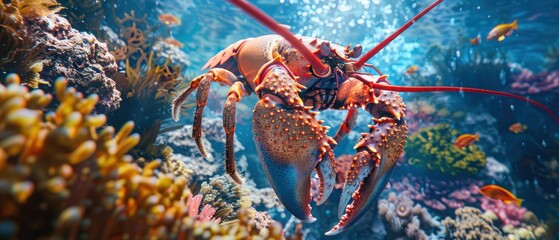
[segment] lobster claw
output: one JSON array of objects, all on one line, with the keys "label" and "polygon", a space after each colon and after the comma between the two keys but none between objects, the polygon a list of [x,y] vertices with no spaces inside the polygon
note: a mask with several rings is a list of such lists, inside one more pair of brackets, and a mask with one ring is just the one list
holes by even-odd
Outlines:
[{"label": "lobster claw", "polygon": [[335,183],[334,156],[328,142],[333,140],[326,135],[326,128],[321,126],[321,122],[315,119],[313,114],[307,109],[301,109],[288,108],[265,97],[255,105],[253,120],[253,131],[258,153],[267,176],[275,192],[284,206],[297,218],[310,223],[315,220],[311,214],[311,208],[309,204],[311,199],[310,182],[312,171],[316,170],[320,179],[320,195],[318,199],[319,204],[324,202],[331,192]]},{"label": "lobster claw", "polygon": [[[354,157],[343,187],[338,209],[338,213],[340,220],[326,235],[335,235],[343,231],[354,224],[376,201],[384,189],[394,169],[405,142],[405,137],[407,133],[407,126],[404,124],[397,124],[393,118],[384,117],[374,121],[376,125],[370,126],[371,132],[363,135],[355,147],[358,152]],[[391,139],[394,144],[388,144],[387,139]],[[348,204],[351,199],[353,201]]]}]

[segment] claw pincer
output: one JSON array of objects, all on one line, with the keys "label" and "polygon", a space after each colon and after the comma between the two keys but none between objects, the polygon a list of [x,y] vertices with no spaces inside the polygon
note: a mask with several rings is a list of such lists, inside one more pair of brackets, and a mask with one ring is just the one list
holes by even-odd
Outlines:
[{"label": "claw pincer", "polygon": [[309,108],[303,107],[302,102],[296,92],[300,91],[285,66],[279,62],[272,62],[258,75],[257,79],[262,79],[256,92],[261,98],[254,108],[253,119],[253,132],[258,152],[264,169],[272,186],[282,203],[293,215],[302,220],[309,222],[314,221],[309,204],[311,200],[310,187],[311,174],[316,168],[320,179],[320,190],[319,203],[323,202],[329,195],[335,182],[335,173],[333,161],[334,156],[329,144],[331,138],[326,135],[327,128],[322,126],[320,121],[314,118],[314,114],[310,112]]}]

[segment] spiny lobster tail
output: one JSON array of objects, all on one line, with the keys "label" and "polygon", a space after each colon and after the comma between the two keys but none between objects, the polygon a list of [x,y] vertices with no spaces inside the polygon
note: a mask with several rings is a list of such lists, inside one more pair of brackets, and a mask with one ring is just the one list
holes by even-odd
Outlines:
[{"label": "spiny lobster tail", "polygon": [[321,60],[315,56],[312,52],[303,45],[301,41],[294,36],[290,31],[283,27],[261,10],[244,0],[228,0],[233,4],[240,8],[248,14],[260,22],[271,30],[282,36],[285,39],[302,54],[305,58],[309,60],[315,73],[321,75],[325,75],[330,73],[330,68],[328,64],[323,64]]},{"label": "spiny lobster tail", "polygon": [[406,92],[463,92],[478,93],[494,95],[502,96],[516,99],[524,101],[534,105],[542,109],[549,114],[559,126],[559,118],[548,108],[544,105],[536,101],[517,95],[509,93],[497,91],[482,89],[463,87],[439,86],[399,86],[380,84],[369,81],[363,78],[356,74],[355,77],[362,81],[370,87],[376,89],[389,91]]},{"label": "spiny lobster tail", "polygon": [[414,23],[422,17],[436,6],[444,0],[437,0],[430,5],[421,12],[415,16],[406,23],[395,32],[380,43],[364,55],[357,61],[356,61],[354,65],[354,69],[357,70],[361,68],[367,61],[375,55],[381,50],[398,36],[402,33]]}]

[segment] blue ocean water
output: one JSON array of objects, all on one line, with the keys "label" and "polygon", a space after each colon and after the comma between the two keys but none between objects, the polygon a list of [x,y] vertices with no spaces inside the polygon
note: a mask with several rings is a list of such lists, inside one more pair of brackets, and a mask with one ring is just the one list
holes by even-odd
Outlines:
[{"label": "blue ocean water", "polygon": [[[32,29],[43,41],[79,39],[79,56],[68,47],[64,54],[46,61],[41,77],[53,82],[55,74],[66,73],[70,83],[85,94],[97,93],[106,107],[94,110],[107,115],[107,124],[119,129],[134,120],[133,131],[141,135],[141,141],[122,162],[143,167],[153,158],[162,158],[168,169],[149,170],[150,184],[159,177],[184,174],[190,193],[204,195],[204,203],[216,208],[224,218],[215,228],[238,223],[237,214],[240,208],[251,208],[250,221],[264,234],[272,221],[280,222],[286,239],[559,239],[559,50],[559,0],[474,0],[470,1],[444,0],[367,62],[377,68],[366,66],[359,73],[345,72],[331,76],[363,77],[361,82],[386,78],[391,85],[402,87],[400,93],[387,89],[355,89],[349,94],[359,100],[367,99],[370,105],[349,105],[359,114],[351,119],[347,110],[319,109],[317,101],[335,104],[341,87],[331,83],[335,78],[325,78],[305,87],[317,91],[300,93],[306,105],[316,107],[310,112],[284,105],[274,108],[269,100],[288,105],[291,99],[267,86],[263,94],[271,98],[264,101],[251,91],[236,104],[236,112],[223,112],[227,98],[230,107],[238,96],[235,88],[213,83],[207,92],[187,89],[193,81],[193,89],[210,69],[201,69],[207,61],[237,41],[275,33],[226,0],[94,0],[82,1],[60,0],[65,9],[57,16],[22,23],[16,27]],[[365,52],[373,48],[435,0],[251,0],[250,2],[298,36],[318,38],[343,46],[360,44]],[[0,59],[0,78],[19,66],[18,58],[2,49]],[[16,221],[0,221],[0,236],[28,236],[18,232]],[[324,234],[343,221],[358,212],[356,220],[332,237]],[[231,156],[235,157],[242,185],[228,175]],[[12,27],[0,22],[2,41],[16,41],[11,32]],[[485,39],[497,27],[508,28],[502,41]],[[97,86],[81,79],[80,71],[107,80]],[[51,236],[50,225],[44,223],[33,232],[29,236]],[[334,190],[323,204],[317,204],[320,191],[329,186]],[[234,61],[236,56],[232,56],[234,64],[220,66],[233,73],[240,73],[236,66],[250,63]],[[101,206],[96,199],[80,201],[89,217],[89,206]],[[182,91],[191,93],[180,106],[172,106]],[[85,233],[91,222],[84,221],[71,234]],[[336,136],[340,128],[348,133],[336,142],[324,140]],[[308,204],[316,221],[303,221],[297,218],[310,218],[304,211]],[[55,85],[40,83],[39,87],[49,94]],[[153,235],[180,230],[162,228],[152,231]],[[135,227],[109,234],[129,236],[126,231],[135,232]],[[99,90],[114,79],[110,93]],[[10,191],[0,178],[0,193]],[[254,80],[238,75],[247,86]],[[15,219],[20,219],[16,211],[5,211]],[[320,185],[320,178],[326,176],[330,184]],[[175,226],[166,217],[161,225]],[[20,164],[14,158],[0,163]],[[299,85],[283,87],[297,90],[304,89]],[[328,59],[329,66],[339,66],[335,60]],[[152,212],[163,212],[163,203]],[[514,21],[518,22],[518,30],[509,26]],[[172,108],[181,119],[173,120]],[[449,91],[437,91],[438,87],[448,87]],[[136,206],[132,196],[127,205]],[[4,0],[3,6],[18,1]],[[49,207],[40,203],[42,213]],[[158,186],[158,195],[167,193]],[[357,203],[369,200],[363,208]],[[101,46],[97,53],[89,49]],[[376,183],[375,190],[366,189]],[[376,103],[371,95],[382,100]],[[204,105],[204,112],[195,112]],[[42,196],[32,196],[40,202]]]}]

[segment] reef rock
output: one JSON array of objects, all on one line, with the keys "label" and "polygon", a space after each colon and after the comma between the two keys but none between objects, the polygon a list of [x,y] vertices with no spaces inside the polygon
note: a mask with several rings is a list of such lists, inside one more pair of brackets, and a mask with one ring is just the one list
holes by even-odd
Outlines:
[{"label": "reef rock", "polygon": [[395,239],[405,237],[412,239],[432,239],[445,233],[445,231],[440,222],[431,216],[427,210],[419,205],[414,203],[410,198],[403,194],[390,193],[388,199],[381,199],[378,203],[379,214],[388,234],[388,239]]},{"label": "reef rock", "polygon": [[117,72],[117,65],[114,57],[109,52],[106,44],[99,42],[93,35],[80,32],[73,28],[66,19],[58,15],[53,14],[26,22],[26,26],[36,46],[41,45],[45,45],[48,52],[43,61],[43,70],[40,74],[43,79],[50,83],[52,88],[55,79],[59,77],[65,77],[70,85],[86,95],[93,94],[97,94],[99,98],[99,102],[96,106],[96,110],[101,113],[109,112],[119,108],[121,98],[120,93],[116,88],[115,82],[110,78]]}]

